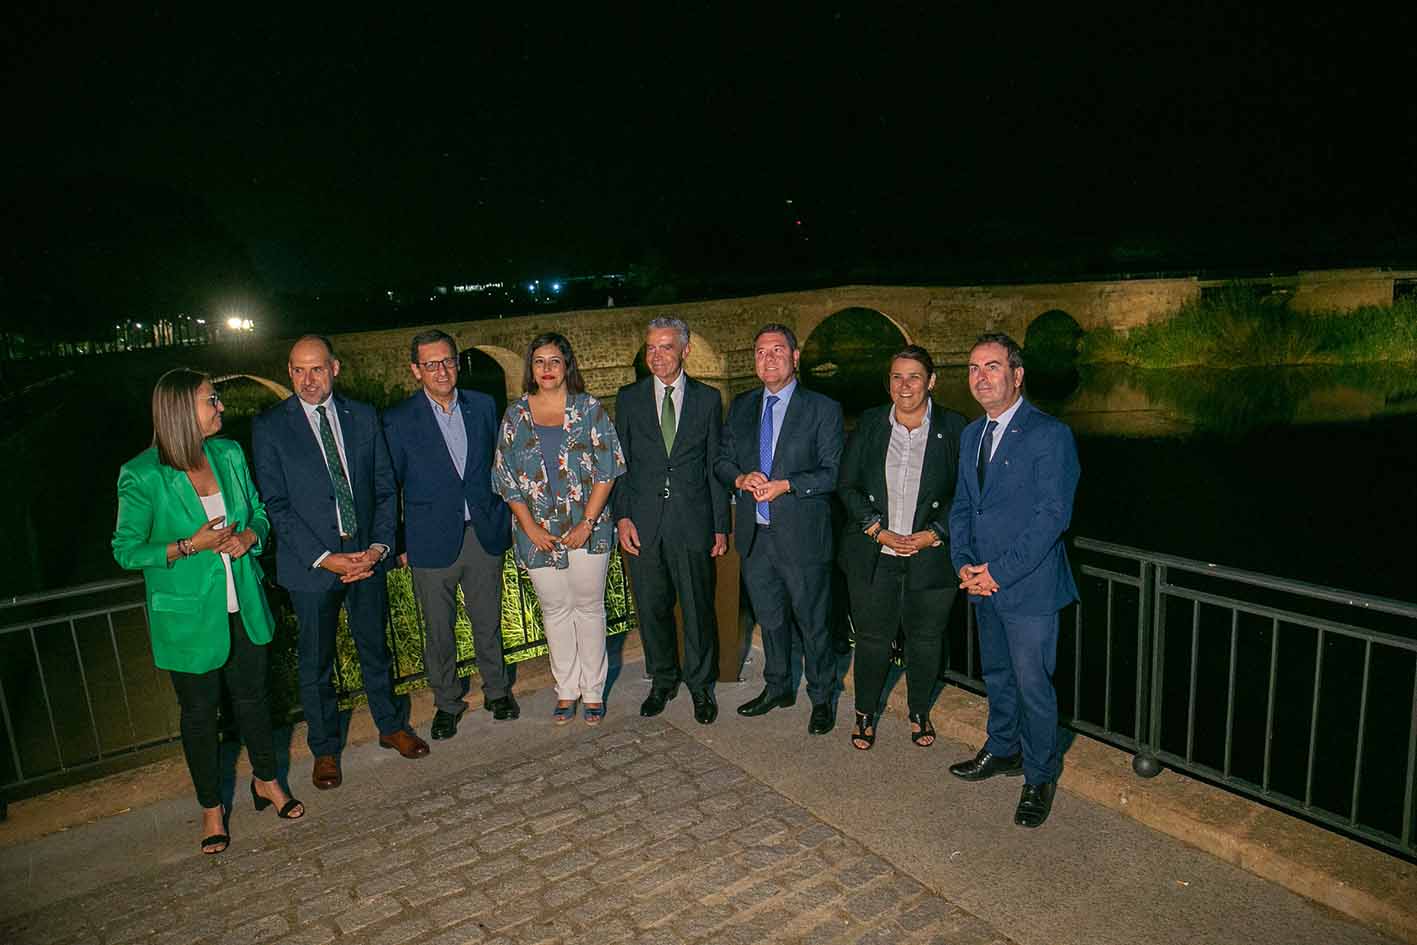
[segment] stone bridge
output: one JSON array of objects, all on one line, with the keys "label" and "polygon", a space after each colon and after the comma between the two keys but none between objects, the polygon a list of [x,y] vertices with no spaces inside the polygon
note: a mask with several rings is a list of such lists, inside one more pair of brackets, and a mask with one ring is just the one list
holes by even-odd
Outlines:
[{"label": "stone bridge", "polygon": [[[1084,330],[1108,327],[1123,331],[1167,317],[1208,289],[1230,283],[1187,277],[1112,281],[973,286],[851,286],[698,302],[570,311],[440,324],[466,349],[474,348],[488,355],[503,371],[509,395],[519,388],[525,344],[540,332],[559,331],[572,340],[589,391],[608,401],[620,385],[635,379],[646,321],[659,314],[673,314],[686,320],[694,334],[688,369],[694,376],[711,381],[728,396],[753,383],[752,339],[757,328],[772,321],[791,326],[804,347],[822,322],[849,309],[858,317],[864,309],[894,326],[907,342],[924,345],[941,364],[963,364],[973,339],[982,331],[1001,330],[1023,342],[1030,324],[1047,312],[1062,311]],[[1417,273],[1351,268],[1245,281],[1287,297],[1294,310],[1346,310],[1366,305],[1390,305],[1398,284],[1410,285]],[[333,338],[347,374],[390,387],[412,389],[413,380],[407,366],[407,344],[418,327],[338,334]],[[210,369],[284,379],[288,339],[250,343],[223,351],[214,345],[195,359]]]}]

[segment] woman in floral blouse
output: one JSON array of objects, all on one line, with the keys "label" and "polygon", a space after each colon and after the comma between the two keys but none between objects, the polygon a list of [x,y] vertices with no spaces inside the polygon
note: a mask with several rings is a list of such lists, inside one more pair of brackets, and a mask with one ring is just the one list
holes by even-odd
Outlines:
[{"label": "woman in floral blouse", "polygon": [[574,719],[577,699],[583,702],[586,723],[595,726],[605,717],[603,692],[607,674],[605,585],[614,532],[608,506],[613,480],[625,471],[624,457],[611,420],[602,404],[586,392],[569,340],[557,333],[545,333],[532,340],[526,352],[522,398],[508,406],[500,429],[491,484],[508,504],[513,516],[515,552],[519,564],[528,569],[539,600],[559,700],[552,716],[559,725]]}]

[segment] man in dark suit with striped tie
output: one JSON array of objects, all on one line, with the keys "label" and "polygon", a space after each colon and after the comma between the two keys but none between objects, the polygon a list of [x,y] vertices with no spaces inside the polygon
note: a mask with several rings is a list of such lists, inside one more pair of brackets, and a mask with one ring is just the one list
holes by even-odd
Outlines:
[{"label": "man in dark suit with striped tie", "polygon": [[385,440],[374,407],[332,394],[340,366],[328,338],[308,334],[297,341],[289,354],[288,371],[296,395],[256,417],[252,430],[255,473],[277,540],[277,580],[290,594],[299,626],[298,657],[299,687],[310,749],[315,758],[311,780],[318,789],[336,788],[343,782],[339,761],[343,738],[332,678],[339,608],[345,606],[371,712],[380,733],[379,744],[411,759],[428,755],[428,745],[410,730],[408,697],[395,695],[385,631],[386,599],[385,576],[396,528],[395,481]]}]

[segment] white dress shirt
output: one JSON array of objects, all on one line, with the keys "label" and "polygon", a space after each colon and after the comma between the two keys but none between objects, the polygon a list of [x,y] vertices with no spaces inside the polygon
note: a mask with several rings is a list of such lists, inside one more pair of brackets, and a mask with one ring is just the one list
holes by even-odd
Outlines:
[{"label": "white dress shirt", "polygon": [[[898,422],[894,406],[888,414],[891,431],[885,462],[885,476],[887,489],[888,520],[885,527],[901,536],[911,535],[914,514],[919,495],[925,453],[929,438],[932,408],[927,402],[927,409],[919,427],[911,431]],[[883,544],[882,554],[897,556],[897,552]]]}]

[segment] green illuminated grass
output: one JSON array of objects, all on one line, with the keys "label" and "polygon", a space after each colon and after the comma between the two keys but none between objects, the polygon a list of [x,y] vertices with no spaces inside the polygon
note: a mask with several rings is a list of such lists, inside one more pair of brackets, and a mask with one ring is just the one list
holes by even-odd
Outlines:
[{"label": "green illuminated grass", "polygon": [[1083,337],[1080,359],[1083,363],[1120,363],[1143,368],[1207,367],[1217,368],[1417,361],[1417,300],[1403,300],[1389,307],[1368,306],[1348,312],[1299,313],[1236,288],[1212,298],[1190,302],[1167,321],[1122,332],[1109,329],[1094,330]]}]

